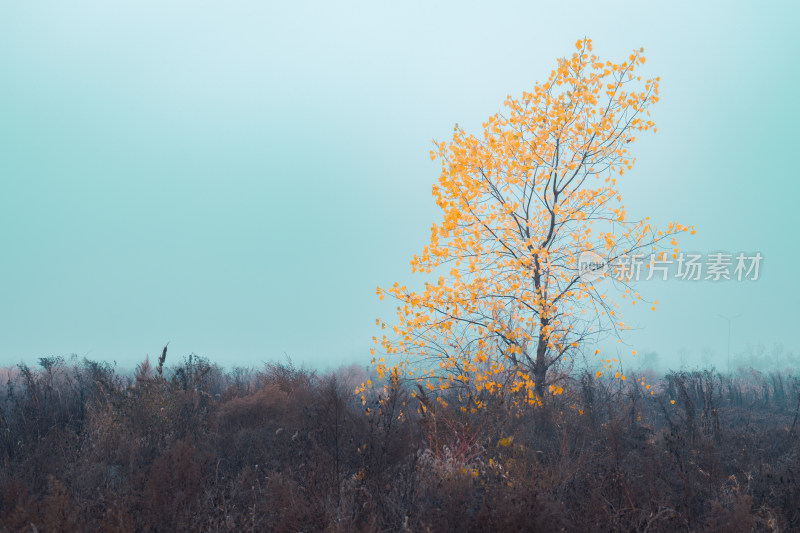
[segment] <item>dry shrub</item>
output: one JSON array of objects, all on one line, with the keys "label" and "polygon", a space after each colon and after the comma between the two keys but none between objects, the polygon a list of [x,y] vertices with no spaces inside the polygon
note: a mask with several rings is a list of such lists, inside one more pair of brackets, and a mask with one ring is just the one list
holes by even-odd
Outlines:
[{"label": "dry shrub", "polygon": [[239,430],[243,428],[252,428],[267,425],[275,425],[285,421],[285,417],[292,409],[289,393],[285,392],[276,384],[268,384],[261,389],[249,395],[242,397],[236,397],[221,404],[218,409],[216,420],[218,430],[227,432]]},{"label": "dry shrub", "polygon": [[675,531],[800,530],[800,380],[790,376],[722,376],[708,372],[673,373],[653,385],[653,396],[632,379],[626,383],[587,376],[564,379],[564,392],[541,407],[511,409],[487,398],[486,408],[476,413],[459,411],[457,397],[446,397],[449,408],[394,385],[383,395],[368,396],[366,407],[352,392],[353,379],[364,381],[355,368],[320,376],[287,363],[223,375],[203,359],[193,356],[173,370],[140,368],[136,381],[119,375],[107,365],[47,358],[38,369],[19,367],[0,398],[0,531],[316,531]]}]

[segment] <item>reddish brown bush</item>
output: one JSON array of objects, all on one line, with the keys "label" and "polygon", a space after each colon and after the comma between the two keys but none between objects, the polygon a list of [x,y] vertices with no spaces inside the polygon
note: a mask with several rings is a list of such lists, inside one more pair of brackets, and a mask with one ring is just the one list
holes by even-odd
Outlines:
[{"label": "reddish brown bush", "polygon": [[179,367],[128,380],[106,365],[46,360],[40,369],[20,367],[3,392],[0,414],[0,531],[289,531],[293,530],[368,531],[675,531],[791,530],[800,528],[800,379],[784,376],[720,376],[709,372],[673,373],[653,385],[658,394],[650,396],[635,382],[598,381],[592,376],[570,379],[562,394],[543,407],[509,410],[507,406],[490,404],[478,413],[461,412],[456,396],[446,398],[448,408],[397,386],[380,403],[369,397],[366,407],[352,393],[348,371],[322,376],[286,364],[224,375],[200,358],[190,357]]}]

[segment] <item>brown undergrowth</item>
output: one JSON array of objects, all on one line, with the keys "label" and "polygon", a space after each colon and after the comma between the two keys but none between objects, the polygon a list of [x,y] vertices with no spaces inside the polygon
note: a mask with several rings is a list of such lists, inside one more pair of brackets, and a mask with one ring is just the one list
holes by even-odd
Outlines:
[{"label": "brown undergrowth", "polygon": [[476,414],[430,402],[420,410],[420,396],[397,387],[380,403],[368,398],[369,415],[353,390],[364,370],[346,369],[325,376],[284,363],[226,372],[193,355],[174,368],[141,364],[134,379],[119,375],[110,365],[45,358],[36,369],[23,366],[10,370],[0,400],[0,531],[752,531],[787,531],[800,529],[800,423],[798,419],[800,381],[784,374],[724,376],[710,372],[669,373],[648,391],[634,381],[598,380],[589,374],[570,378],[563,394],[548,400],[546,406],[513,410],[490,403]]}]

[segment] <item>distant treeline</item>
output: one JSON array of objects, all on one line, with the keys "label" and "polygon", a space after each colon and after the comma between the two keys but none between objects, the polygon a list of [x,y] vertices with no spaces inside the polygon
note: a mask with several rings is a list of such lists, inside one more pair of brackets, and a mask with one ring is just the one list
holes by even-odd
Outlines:
[{"label": "distant treeline", "polygon": [[355,367],[324,375],[288,364],[224,371],[200,357],[188,356],[179,366],[164,367],[165,351],[155,366],[143,362],[134,376],[119,375],[110,364],[45,357],[35,369],[24,365],[0,371],[0,531],[677,531],[784,531],[800,529],[800,378],[783,373],[725,376],[710,371],[674,372],[646,384],[632,378],[600,380],[590,373],[568,377],[563,394],[548,398],[544,406],[511,407],[497,399],[474,413],[461,411],[454,396],[444,406],[400,385],[364,404],[352,391],[367,375]]}]

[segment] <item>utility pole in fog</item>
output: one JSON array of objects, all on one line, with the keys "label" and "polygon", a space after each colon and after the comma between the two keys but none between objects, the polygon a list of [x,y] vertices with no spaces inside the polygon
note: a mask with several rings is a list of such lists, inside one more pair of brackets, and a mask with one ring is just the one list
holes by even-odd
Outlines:
[{"label": "utility pole in fog", "polygon": [[731,370],[730,365],[730,349],[731,329],[732,321],[736,318],[740,317],[742,315],[740,314],[734,316],[729,317],[719,314],[718,316],[728,322],[728,330],[727,353],[727,370],[730,375]]}]

